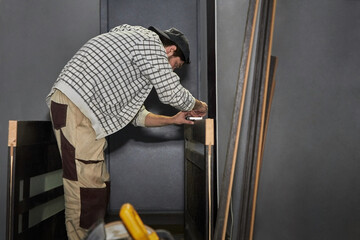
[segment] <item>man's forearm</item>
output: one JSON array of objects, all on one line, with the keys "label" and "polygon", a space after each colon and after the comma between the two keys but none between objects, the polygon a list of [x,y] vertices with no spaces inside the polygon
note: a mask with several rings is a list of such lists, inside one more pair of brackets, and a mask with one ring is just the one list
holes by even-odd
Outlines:
[{"label": "man's forearm", "polygon": [[148,127],[157,127],[164,126],[172,124],[172,117],[162,115],[152,114],[154,113],[150,113],[146,116],[145,121],[145,126]]},{"label": "man's forearm", "polygon": [[159,115],[151,113],[147,114],[145,120],[145,127],[159,127],[174,124],[178,125],[185,124],[190,124],[190,125],[194,124],[193,121],[187,120],[186,117],[190,114],[187,112],[178,112],[177,114],[173,116],[169,116]]}]

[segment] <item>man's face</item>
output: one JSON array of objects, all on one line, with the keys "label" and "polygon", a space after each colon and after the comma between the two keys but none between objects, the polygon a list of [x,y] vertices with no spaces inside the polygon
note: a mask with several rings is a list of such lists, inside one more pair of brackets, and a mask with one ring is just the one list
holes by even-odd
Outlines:
[{"label": "man's face", "polygon": [[169,57],[168,58],[169,64],[171,65],[172,69],[173,70],[181,68],[184,63],[179,56],[171,56]]},{"label": "man's face", "polygon": [[174,56],[174,53],[177,47],[174,45],[170,45],[172,46],[166,46],[165,48],[169,63],[171,65],[172,69],[173,70],[181,68],[184,63],[179,56]]}]

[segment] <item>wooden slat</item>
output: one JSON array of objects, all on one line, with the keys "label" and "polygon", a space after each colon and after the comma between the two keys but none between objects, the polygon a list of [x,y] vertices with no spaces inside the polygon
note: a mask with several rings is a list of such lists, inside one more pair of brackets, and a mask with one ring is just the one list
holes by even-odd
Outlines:
[{"label": "wooden slat", "polygon": [[9,148],[11,146],[15,147],[16,146],[17,132],[17,121],[11,120],[9,122],[9,129],[8,140],[8,144]]},{"label": "wooden slat", "polygon": [[205,122],[205,145],[212,146],[214,145],[214,119],[206,119]]},{"label": "wooden slat", "polygon": [[205,145],[206,161],[206,191],[207,195],[206,208],[207,230],[205,234],[207,240],[212,240],[213,236],[215,221],[214,216],[215,218],[215,190],[214,185],[215,187],[214,180],[214,159],[213,155],[214,153],[214,149],[212,145]]},{"label": "wooden slat", "polygon": [[7,210],[6,208],[7,213],[6,230],[6,235],[8,239],[12,238],[13,234],[13,230],[17,225],[14,220],[14,213],[15,195],[14,191],[15,181],[15,169],[14,165],[16,144],[17,128],[17,121],[9,121],[9,131],[8,140],[9,152],[8,156],[9,160],[8,175],[8,181],[7,186],[8,184],[7,197]]}]

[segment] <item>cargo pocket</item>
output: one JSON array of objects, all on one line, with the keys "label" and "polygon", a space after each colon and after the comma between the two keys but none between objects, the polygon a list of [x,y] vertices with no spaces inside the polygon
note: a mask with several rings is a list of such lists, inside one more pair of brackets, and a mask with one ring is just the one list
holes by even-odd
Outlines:
[{"label": "cargo pocket", "polygon": [[51,107],[50,107],[53,125],[54,127],[54,129],[58,130],[61,128],[66,126],[67,107],[67,105],[66,104],[62,104],[51,101]]},{"label": "cargo pocket", "polygon": [[98,219],[104,219],[106,208],[107,188],[80,188],[81,209],[80,220],[80,227],[87,229],[91,227]]},{"label": "cargo pocket", "polygon": [[61,141],[61,147],[63,166],[63,178],[74,181],[78,180],[76,168],[75,157],[75,149],[71,144],[65,137],[62,131],[60,129]]}]

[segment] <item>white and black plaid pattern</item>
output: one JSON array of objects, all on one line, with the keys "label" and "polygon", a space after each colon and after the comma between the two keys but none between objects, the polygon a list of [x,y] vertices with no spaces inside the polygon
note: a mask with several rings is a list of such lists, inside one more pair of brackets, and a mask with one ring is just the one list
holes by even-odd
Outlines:
[{"label": "white and black plaid pattern", "polygon": [[[109,32],[90,39],[74,56],[63,69],[55,83],[49,97],[56,88],[60,90],[80,108],[90,110],[93,117],[89,117],[94,125],[100,125],[101,129],[95,128],[97,135],[103,137],[118,131],[129,123],[134,118],[153,87],[154,87],[161,101],[183,111],[191,110],[195,100],[188,90],[182,87],[178,75],[173,72],[167,58],[165,50],[159,38],[155,33],[139,26],[122,25],[114,28]],[[81,101],[77,101],[80,97]],[[87,111],[83,111],[85,115]]]}]

